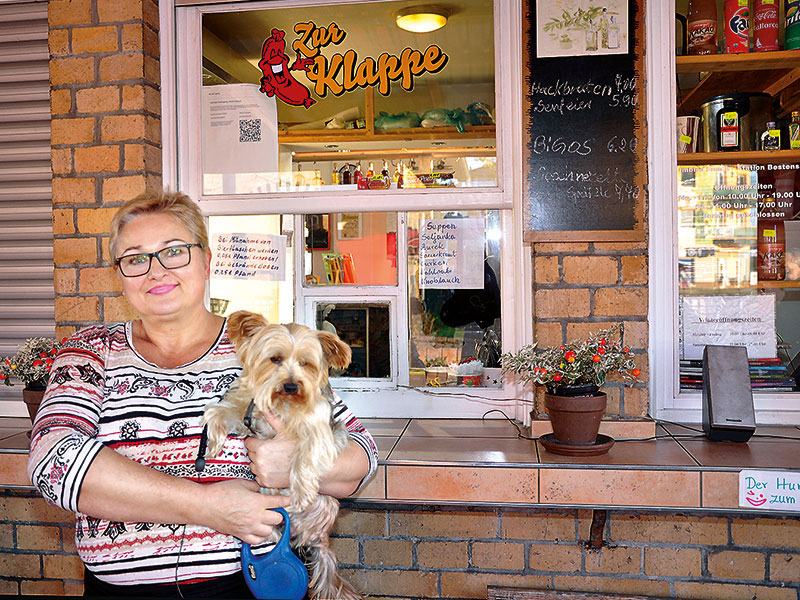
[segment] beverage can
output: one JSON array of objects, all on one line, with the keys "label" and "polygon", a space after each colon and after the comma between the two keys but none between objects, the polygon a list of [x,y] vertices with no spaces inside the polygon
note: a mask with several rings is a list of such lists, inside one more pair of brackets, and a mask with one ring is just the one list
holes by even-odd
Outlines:
[{"label": "beverage can", "polygon": [[750,11],[748,0],[726,0],[724,11],[725,45],[725,53],[744,53],[749,52]]},{"label": "beverage can", "polygon": [[784,6],[785,8],[785,50],[800,49],[800,0],[785,0]]},{"label": "beverage can", "polygon": [[779,49],[779,43],[778,39],[779,33],[778,0],[756,0],[754,7],[753,21],[754,39],[754,50],[758,52],[763,51],[774,51]]}]

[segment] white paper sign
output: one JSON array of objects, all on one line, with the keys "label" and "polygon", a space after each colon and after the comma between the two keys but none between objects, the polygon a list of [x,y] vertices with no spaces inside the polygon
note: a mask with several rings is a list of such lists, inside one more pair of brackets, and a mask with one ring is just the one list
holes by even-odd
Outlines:
[{"label": "white paper sign", "polygon": [[421,220],[419,235],[419,289],[482,289],[484,285],[484,237],[485,223],[483,219],[459,218]]},{"label": "white paper sign", "polygon": [[800,472],[742,470],[739,474],[739,506],[764,510],[800,512]]},{"label": "white paper sign", "polygon": [[755,296],[686,296],[682,298],[682,358],[689,360],[701,360],[705,345],[746,346],[749,359],[772,358],[777,357],[777,350],[775,326],[775,295],[759,295]]},{"label": "white paper sign", "polygon": [[286,277],[286,236],[281,235],[246,233],[215,234],[213,241],[211,276],[215,278],[232,279],[246,279],[284,281]]}]

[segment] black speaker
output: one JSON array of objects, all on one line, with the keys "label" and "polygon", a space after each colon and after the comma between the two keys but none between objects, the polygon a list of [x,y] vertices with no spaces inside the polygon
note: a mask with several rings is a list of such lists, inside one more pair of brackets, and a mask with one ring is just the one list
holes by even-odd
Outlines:
[{"label": "black speaker", "polygon": [[749,367],[746,346],[705,346],[703,354],[703,378],[702,411],[703,429],[709,440],[717,441],[747,442],[755,431],[755,418],[752,391],[749,374]]}]

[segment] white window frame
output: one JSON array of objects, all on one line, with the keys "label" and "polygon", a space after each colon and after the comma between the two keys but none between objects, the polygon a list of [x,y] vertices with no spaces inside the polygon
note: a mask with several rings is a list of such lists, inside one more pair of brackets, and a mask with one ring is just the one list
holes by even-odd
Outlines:
[{"label": "white window frame", "polygon": [[[675,131],[676,107],[675,30],[675,2],[671,0],[667,2],[648,2],[646,14],[648,147],[650,260],[649,287],[650,324],[649,357],[651,413],[655,418],[673,421],[698,423],[702,421],[702,396],[700,392],[681,392],[679,384],[679,357],[677,251],[678,228],[677,213],[677,147]],[[800,424],[799,393],[755,393],[754,402],[757,424]]]},{"label": "white window frame", "polygon": [[[429,210],[435,208],[469,210],[500,209],[503,232],[501,278],[504,351],[512,351],[532,341],[532,256],[522,237],[523,213],[522,188],[522,159],[522,0],[494,0],[495,39],[495,90],[497,123],[496,136],[498,152],[497,186],[492,188],[387,192],[370,196],[370,210],[386,212]],[[245,2],[211,4],[198,0],[191,6],[184,0],[163,0],[159,3],[161,56],[163,175],[163,185],[182,190],[197,200],[207,215],[228,215],[262,213],[295,214],[300,204],[304,213],[354,212],[364,210],[364,195],[347,191],[324,195],[287,192],[271,195],[267,204],[262,196],[202,196],[200,128],[195,125],[201,121],[201,101],[191,90],[200,90],[201,23],[202,13],[243,10]],[[531,389],[510,383],[503,389],[484,388],[432,390],[405,388],[401,386],[370,385],[365,389],[340,389],[339,393],[357,415],[379,417],[430,417],[475,418],[494,408],[501,408],[511,417],[528,422],[532,396]],[[289,7],[340,4],[342,0],[274,0],[269,2],[246,2],[248,9],[277,9]],[[395,303],[395,313],[407,303],[407,261],[403,252],[398,258],[398,295],[403,303]],[[390,296],[384,287],[358,287],[343,292],[339,297]],[[313,291],[304,288],[296,297],[295,316],[312,324],[304,298],[313,298]],[[396,332],[408,339],[407,314],[396,316]],[[401,218],[398,230],[398,248],[405,248],[405,224]],[[407,353],[399,352],[398,369],[408,365]],[[350,0],[350,3],[369,3],[376,0]],[[335,198],[335,211],[331,210],[331,196]],[[175,50],[179,40],[181,52]]]}]

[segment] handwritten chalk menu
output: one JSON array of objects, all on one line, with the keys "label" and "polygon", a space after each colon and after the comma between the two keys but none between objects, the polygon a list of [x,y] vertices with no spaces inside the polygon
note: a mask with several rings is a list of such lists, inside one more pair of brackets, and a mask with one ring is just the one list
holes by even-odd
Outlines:
[{"label": "handwritten chalk menu", "polygon": [[777,350],[775,324],[775,295],[754,296],[682,296],[681,311],[681,358],[689,360],[701,360],[705,345],[746,346],[749,359],[775,358]]},{"label": "handwritten chalk menu", "polygon": [[[537,22],[536,0],[527,0],[524,87],[524,169],[525,241],[642,241],[645,237],[643,212],[646,177],[646,133],[642,125],[644,121],[644,37],[642,0],[627,0],[627,26],[628,52],[613,54],[589,51],[594,40],[590,31],[600,22],[582,23],[580,14],[570,20],[568,44],[572,47],[559,57],[537,55],[537,37],[552,35],[551,21]],[[581,0],[574,0],[569,10],[579,11]],[[599,48],[605,43],[601,34]]]},{"label": "handwritten chalk menu", "polygon": [[800,512],[800,472],[742,470],[739,474],[739,506],[752,509],[754,508],[762,510]]},{"label": "handwritten chalk menu", "polygon": [[212,248],[211,276],[215,278],[285,281],[286,277],[286,236],[280,235],[245,233],[214,234]]},{"label": "handwritten chalk menu", "polygon": [[465,219],[452,218],[422,220],[419,233],[419,289],[478,289],[484,287],[484,236],[485,224],[483,219]]}]

